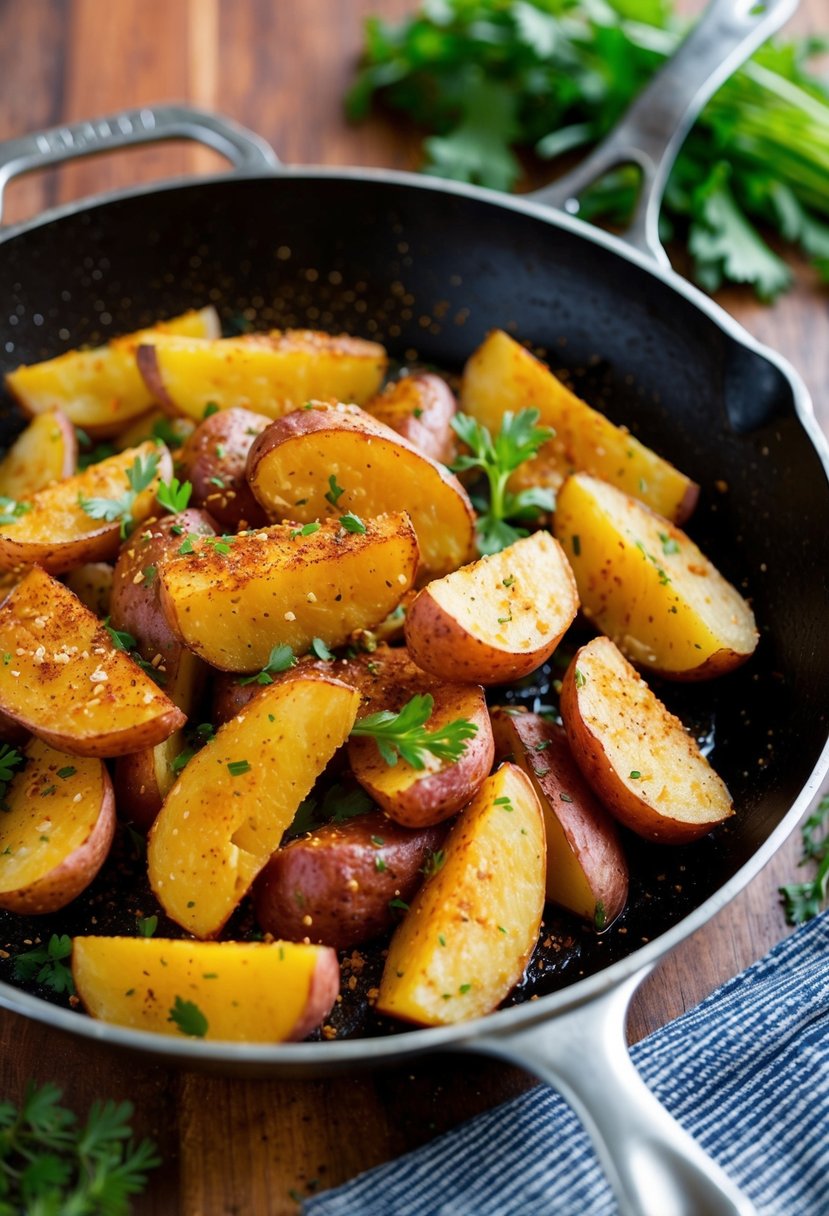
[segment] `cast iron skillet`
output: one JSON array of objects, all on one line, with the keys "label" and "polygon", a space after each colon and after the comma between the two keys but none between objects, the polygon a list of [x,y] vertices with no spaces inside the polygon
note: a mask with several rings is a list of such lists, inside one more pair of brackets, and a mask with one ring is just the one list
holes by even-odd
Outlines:
[{"label": "cast iron skillet", "polygon": [[[715,914],[763,867],[809,806],[829,766],[826,690],[829,686],[829,636],[825,627],[829,562],[829,454],[800,377],[700,293],[670,271],[656,235],[656,214],[669,163],[697,108],[734,67],[791,12],[797,1],[714,0],[696,33],[576,181],[521,200],[396,172],[282,168],[263,141],[221,118],[175,107],[149,109],[35,135],[0,146],[0,189],[15,174],[87,153],[164,138],[194,137],[225,153],[238,171],[204,183],[170,184],[61,208],[0,236],[4,315],[0,319],[0,372],[213,300],[229,324],[242,312],[259,326],[306,325],[378,338],[404,363],[417,359],[456,371],[490,328],[502,326],[546,351],[583,394],[699,481],[703,494],[690,531],[721,569],[751,595],[763,635],[757,656],[735,675],[682,692],[681,710],[714,745],[714,763],[736,797],[736,823],[692,847],[658,852],[638,844],[631,913],[619,932],[573,946],[563,967],[544,959],[509,1007],[475,1023],[343,1041],[272,1045],[244,1045],[173,1039],[102,1024],[1,982],[0,1005],[71,1032],[187,1065],[242,1075],[310,1076],[355,1069],[447,1048],[494,1054],[522,1065],[561,1089],[593,1135],[623,1214],[749,1214],[753,1208],[657,1103],[628,1059],[624,1037],[625,1010],[636,987],[661,957]],[[567,203],[596,168],[631,158],[642,167],[645,189],[627,244],[549,207]],[[6,402],[7,436],[16,423]]]}]

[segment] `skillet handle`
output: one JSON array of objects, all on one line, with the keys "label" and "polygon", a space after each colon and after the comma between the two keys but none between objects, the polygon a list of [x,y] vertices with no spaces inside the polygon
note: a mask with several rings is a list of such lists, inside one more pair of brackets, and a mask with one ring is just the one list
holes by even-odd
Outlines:
[{"label": "skillet handle", "polygon": [[652,968],[648,967],[592,1001],[519,1031],[485,1036],[469,1042],[469,1049],[501,1058],[532,1072],[558,1090],[580,1118],[591,1139],[616,1199],[620,1216],[757,1216],[755,1209],[725,1173],[672,1118],[643,1081],[628,1054],[625,1031],[627,1009],[634,992]]},{"label": "skillet handle", "polygon": [[239,172],[254,174],[271,174],[279,170],[280,161],[264,139],[229,119],[198,108],[175,104],[165,104],[124,111],[108,117],[61,126],[0,143],[0,220],[2,216],[3,192],[9,181],[22,174],[81,157],[165,140],[188,139],[201,143],[224,155]]},{"label": "skillet handle", "polygon": [[675,53],[632,104],[615,128],[572,172],[527,197],[575,215],[579,208],[578,195],[609,171],[627,163],[638,166],[642,174],[640,194],[629,226],[622,239],[666,268],[671,265],[659,239],[658,224],[660,206],[670,171],[693,123],[711,96],[795,11],[799,0],[713,0]]}]

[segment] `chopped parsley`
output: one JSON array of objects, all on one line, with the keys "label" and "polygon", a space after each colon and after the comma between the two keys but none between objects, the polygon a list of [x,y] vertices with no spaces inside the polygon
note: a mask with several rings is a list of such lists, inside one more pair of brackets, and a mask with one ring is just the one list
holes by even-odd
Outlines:
[{"label": "chopped parsley", "polygon": [[365,534],[367,530],[366,526],[360,518],[352,513],[346,513],[339,518],[340,525],[348,532],[355,534]]},{"label": "chopped parsley", "polygon": [[182,1033],[189,1036],[202,1038],[206,1035],[208,1028],[208,1022],[204,1014],[195,1003],[176,996],[174,1003],[169,1012],[168,1020],[177,1026]]},{"label": "chopped parsley", "polygon": [[227,763],[227,767],[230,775],[236,777],[244,774],[250,771],[251,767],[248,761],[243,759],[238,761],[232,761]]},{"label": "chopped parsley", "polygon": [[238,684],[243,685],[254,683],[265,685],[273,683],[273,676],[287,670],[296,665],[297,659],[291,647],[286,644],[279,644],[273,647],[267,662],[260,672],[238,679]]},{"label": "chopped parsley", "polygon": [[344,492],[344,488],[338,485],[335,474],[330,474],[328,480],[329,488],[324,497],[332,506],[336,507],[338,500]]}]

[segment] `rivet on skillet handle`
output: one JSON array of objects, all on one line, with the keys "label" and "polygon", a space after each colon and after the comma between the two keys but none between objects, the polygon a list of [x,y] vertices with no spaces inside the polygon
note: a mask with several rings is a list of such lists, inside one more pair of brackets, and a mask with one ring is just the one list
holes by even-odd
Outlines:
[{"label": "rivet on skillet handle", "polygon": [[265,140],[229,119],[192,107],[170,104],[124,111],[108,117],[61,126],[0,143],[0,220],[2,216],[3,192],[9,181],[22,174],[81,157],[165,140],[188,139],[201,143],[224,155],[238,171],[251,174],[271,174],[279,170],[280,161]]},{"label": "rivet on skillet handle", "polygon": [[528,196],[563,211],[578,213],[578,196],[607,172],[626,163],[638,166],[642,174],[640,194],[624,241],[666,268],[670,265],[658,235],[659,210],[671,168],[690,129],[706,102],[748,57],[794,13],[799,0],[712,0],[693,30],[604,141],[572,172]]}]

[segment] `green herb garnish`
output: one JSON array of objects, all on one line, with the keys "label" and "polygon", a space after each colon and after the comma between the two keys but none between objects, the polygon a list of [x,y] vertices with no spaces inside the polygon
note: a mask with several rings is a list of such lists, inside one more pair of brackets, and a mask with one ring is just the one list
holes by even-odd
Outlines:
[{"label": "green herb garnish", "polygon": [[802,841],[802,851],[799,866],[816,863],[817,869],[811,881],[786,885],[779,889],[783,902],[787,921],[791,924],[800,924],[818,915],[827,899],[829,888],[829,794],[822,797],[816,809],[806,820],[801,829]]},{"label": "green herb garnish", "polygon": [[72,942],[69,936],[52,934],[47,945],[17,955],[14,961],[14,978],[24,981],[35,981],[49,988],[57,994],[65,993],[73,995],[75,991],[71,970],[63,960],[71,956]]},{"label": "green herb garnish", "polygon": [[166,510],[175,514],[185,510],[189,504],[192,492],[192,485],[189,481],[181,482],[174,475],[169,482],[161,482],[158,488],[156,496],[158,503]]},{"label": "green herb garnish", "polygon": [[206,1035],[208,1028],[208,1021],[203,1013],[196,1004],[188,1000],[183,1000],[180,996],[176,996],[167,1020],[175,1024],[182,1033],[189,1036],[202,1038]]},{"label": "green herb garnish", "polygon": [[338,500],[344,492],[344,488],[338,485],[335,474],[330,474],[328,480],[329,488],[324,497],[332,506],[336,507]]},{"label": "green herb garnish", "polygon": [[239,679],[238,683],[243,686],[255,682],[264,685],[273,683],[273,676],[287,670],[296,665],[297,659],[291,647],[286,644],[280,644],[273,647],[267,662],[260,672]]},{"label": "green herb garnish", "polygon": [[339,517],[339,522],[346,531],[353,534],[365,534],[367,530],[366,525],[359,517],[352,513],[347,513]]},{"label": "green herb garnish", "polygon": [[16,523],[20,518],[31,510],[31,504],[17,501],[5,496],[0,496],[0,525],[7,525]]},{"label": "green herb garnish", "polygon": [[120,520],[120,536],[124,540],[133,524],[132,512],[137,496],[150,486],[157,474],[160,457],[156,452],[145,457],[138,456],[125,474],[128,488],[123,494],[116,498],[84,498],[82,494],[78,496],[78,503],[82,510],[92,518],[113,522]]},{"label": "green herb garnish", "polygon": [[410,699],[398,713],[384,710],[364,717],[352,728],[351,737],[368,737],[374,739],[382,757],[388,765],[393,766],[400,757],[418,771],[425,769],[425,757],[430,754],[447,761],[456,762],[465,752],[467,743],[477,732],[477,726],[466,719],[458,719],[433,731],[426,729],[426,723],[431,716],[434,704],[432,694],[417,694]]}]

